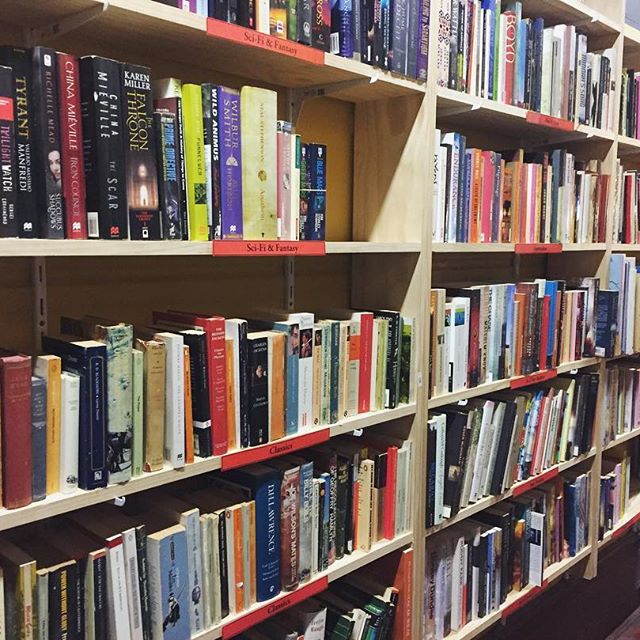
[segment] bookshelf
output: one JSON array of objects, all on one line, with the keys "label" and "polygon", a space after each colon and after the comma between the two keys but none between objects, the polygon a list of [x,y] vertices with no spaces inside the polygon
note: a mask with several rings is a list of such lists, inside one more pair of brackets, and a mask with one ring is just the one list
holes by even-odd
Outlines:
[{"label": "bookshelf", "polygon": [[[45,43],[77,55],[95,53],[151,66],[155,77],[175,75],[189,81],[220,81],[236,86],[249,82],[278,89],[281,115],[299,112],[298,129],[327,143],[332,153],[325,256],[297,257],[291,276],[295,284],[295,299],[284,293],[288,258],[213,257],[210,242],[0,240],[0,291],[9,304],[1,305],[0,318],[4,344],[30,352],[36,348],[35,334],[63,314],[124,315],[129,321],[146,324],[149,310],[173,304],[197,308],[208,295],[222,314],[249,315],[253,308],[294,304],[297,310],[336,307],[394,308],[416,318],[418,334],[416,402],[396,409],[360,415],[327,428],[323,439],[363,429],[411,437],[414,447],[412,532],[341,561],[300,589],[296,597],[304,597],[340,577],[401,548],[413,547],[413,637],[421,637],[425,540],[491,506],[577,466],[592,469],[590,543],[575,556],[549,567],[543,585],[512,594],[502,608],[448,636],[454,640],[473,639],[529,602],[546,587],[570,571],[591,578],[597,574],[598,551],[640,520],[640,493],[632,497],[623,521],[599,543],[595,535],[602,452],[634,439],[640,430],[625,434],[603,448],[598,437],[594,449],[503,493],[477,502],[443,523],[426,531],[424,469],[426,446],[424,427],[429,410],[512,387],[535,383],[541,376],[497,381],[474,388],[427,399],[425,366],[428,356],[428,294],[430,287],[550,276],[605,275],[613,251],[640,252],[640,245],[619,245],[608,242],[533,249],[511,244],[452,244],[431,242],[433,132],[436,127],[459,130],[493,146],[564,144],[577,153],[601,159],[605,173],[611,173],[617,157],[632,163],[640,161],[640,141],[609,131],[581,125],[568,127],[532,116],[526,110],[434,86],[435,36],[431,29],[429,81],[423,84],[329,54],[312,57],[280,53],[237,41],[237,34],[201,18],[148,0],[60,0],[54,3],[31,0],[3,0],[0,37],[7,44]],[[223,468],[224,456],[195,461],[181,470],[167,468],[106,489],[59,494],[15,511],[0,510],[0,532]],[[615,45],[619,63],[640,53],[640,32],[623,24],[623,1],[522,0],[528,14],[542,16],[551,23],[571,22],[588,34],[593,48]],[[587,358],[561,365],[544,376],[591,368],[605,369],[603,358]],[[230,637],[224,626],[246,624],[252,609],[199,635],[197,640]],[[46,279],[38,285],[33,275],[37,267],[46,269]],[[272,454],[263,450],[245,463],[264,459]],[[432,2],[431,25],[437,25],[436,2]]]}]

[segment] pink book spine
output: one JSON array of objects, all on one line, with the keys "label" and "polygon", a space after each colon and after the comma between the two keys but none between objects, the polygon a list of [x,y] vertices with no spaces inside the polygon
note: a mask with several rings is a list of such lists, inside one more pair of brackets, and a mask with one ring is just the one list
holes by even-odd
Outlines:
[{"label": "pink book spine", "polygon": [[495,169],[491,152],[489,151],[482,151],[483,162],[482,183],[481,229],[481,242],[490,242],[491,238],[491,212],[493,201],[493,196],[494,174]]},{"label": "pink book spine", "polygon": [[536,188],[537,182],[537,173],[540,167],[539,165],[533,164],[529,166],[529,197],[530,219],[530,225],[529,229],[530,237],[530,242],[539,242],[535,232],[536,226],[536,219],[537,215],[536,204],[536,198],[537,192]]}]

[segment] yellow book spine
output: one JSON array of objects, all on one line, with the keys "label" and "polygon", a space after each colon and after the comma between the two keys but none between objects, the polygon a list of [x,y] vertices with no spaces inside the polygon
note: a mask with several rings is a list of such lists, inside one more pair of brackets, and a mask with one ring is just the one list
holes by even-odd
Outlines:
[{"label": "yellow book spine", "polygon": [[238,448],[238,444],[236,441],[236,420],[235,399],[234,352],[232,339],[225,340],[226,360],[226,377],[227,413],[228,449],[231,450]]},{"label": "yellow book spine", "polygon": [[202,94],[201,85],[185,84],[182,88],[182,98],[184,125],[184,140],[186,160],[188,221],[189,225],[189,240],[204,241],[209,240],[206,181],[206,168],[203,127]]},{"label": "yellow book spine", "polygon": [[270,90],[245,86],[240,91],[241,114],[243,224],[244,238],[250,240],[277,240],[277,134],[276,130],[277,114],[277,93]]},{"label": "yellow book spine", "polygon": [[194,442],[193,425],[192,402],[191,376],[190,363],[190,355],[189,346],[184,345],[183,349],[184,353],[184,397],[185,419],[185,462],[188,464],[194,462]]},{"label": "yellow book spine", "polygon": [[255,543],[256,533],[256,520],[255,501],[251,501],[248,503],[249,507],[249,530],[250,552],[249,563],[250,561],[250,600],[251,604],[255,603],[257,598],[256,589],[256,547]]},{"label": "yellow book spine", "polygon": [[273,440],[283,438],[285,434],[285,382],[284,378],[285,372],[284,358],[285,354],[285,336],[282,332],[275,335],[272,341],[272,360],[270,373],[271,387],[271,394],[269,400],[271,415],[270,425],[271,425],[270,439]]}]

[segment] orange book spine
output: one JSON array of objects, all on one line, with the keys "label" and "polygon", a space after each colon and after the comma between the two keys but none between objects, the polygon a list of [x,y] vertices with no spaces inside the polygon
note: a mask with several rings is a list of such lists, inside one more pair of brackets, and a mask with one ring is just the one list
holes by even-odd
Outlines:
[{"label": "orange book spine", "polygon": [[471,190],[471,217],[469,233],[469,242],[476,243],[480,241],[480,213],[482,185],[482,168],[483,164],[481,151],[478,149],[473,149],[473,174]]},{"label": "orange book spine", "polygon": [[249,505],[249,525],[250,529],[249,533],[250,547],[250,597],[250,601],[252,604],[256,602],[257,598],[256,591],[256,547],[255,543],[256,533],[256,520],[255,501],[252,501],[248,503]]},{"label": "orange book spine", "polygon": [[234,523],[234,538],[233,542],[234,548],[235,589],[236,609],[237,612],[244,610],[244,591],[245,587],[244,580],[243,543],[242,509],[242,505],[235,505],[232,509],[232,515]]},{"label": "orange book spine", "polygon": [[392,631],[391,640],[411,640],[412,636],[412,589],[413,567],[413,549],[407,549],[402,554],[399,561],[398,568],[393,585],[398,591],[398,601],[396,607],[396,614]]},{"label": "orange book spine", "polygon": [[194,462],[194,442],[193,425],[192,402],[191,376],[190,367],[190,357],[189,346],[184,345],[184,406],[185,410],[184,414],[185,418],[185,462],[188,464]]},{"label": "orange book spine", "polygon": [[284,418],[285,414],[285,359],[285,335],[281,334],[274,337],[272,341],[272,358],[270,374],[271,388],[271,394],[269,399],[271,414],[271,430],[270,439],[273,440],[283,438],[285,434],[285,422]]}]

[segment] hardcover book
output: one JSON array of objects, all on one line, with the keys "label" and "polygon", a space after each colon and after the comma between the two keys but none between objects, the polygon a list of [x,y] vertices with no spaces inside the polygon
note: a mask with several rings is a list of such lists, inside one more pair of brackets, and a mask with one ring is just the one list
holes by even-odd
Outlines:
[{"label": "hardcover book", "polygon": [[32,411],[31,413],[32,427],[32,492],[34,501],[46,498],[46,444],[47,432],[46,381],[41,377],[31,376],[31,385]]}]

